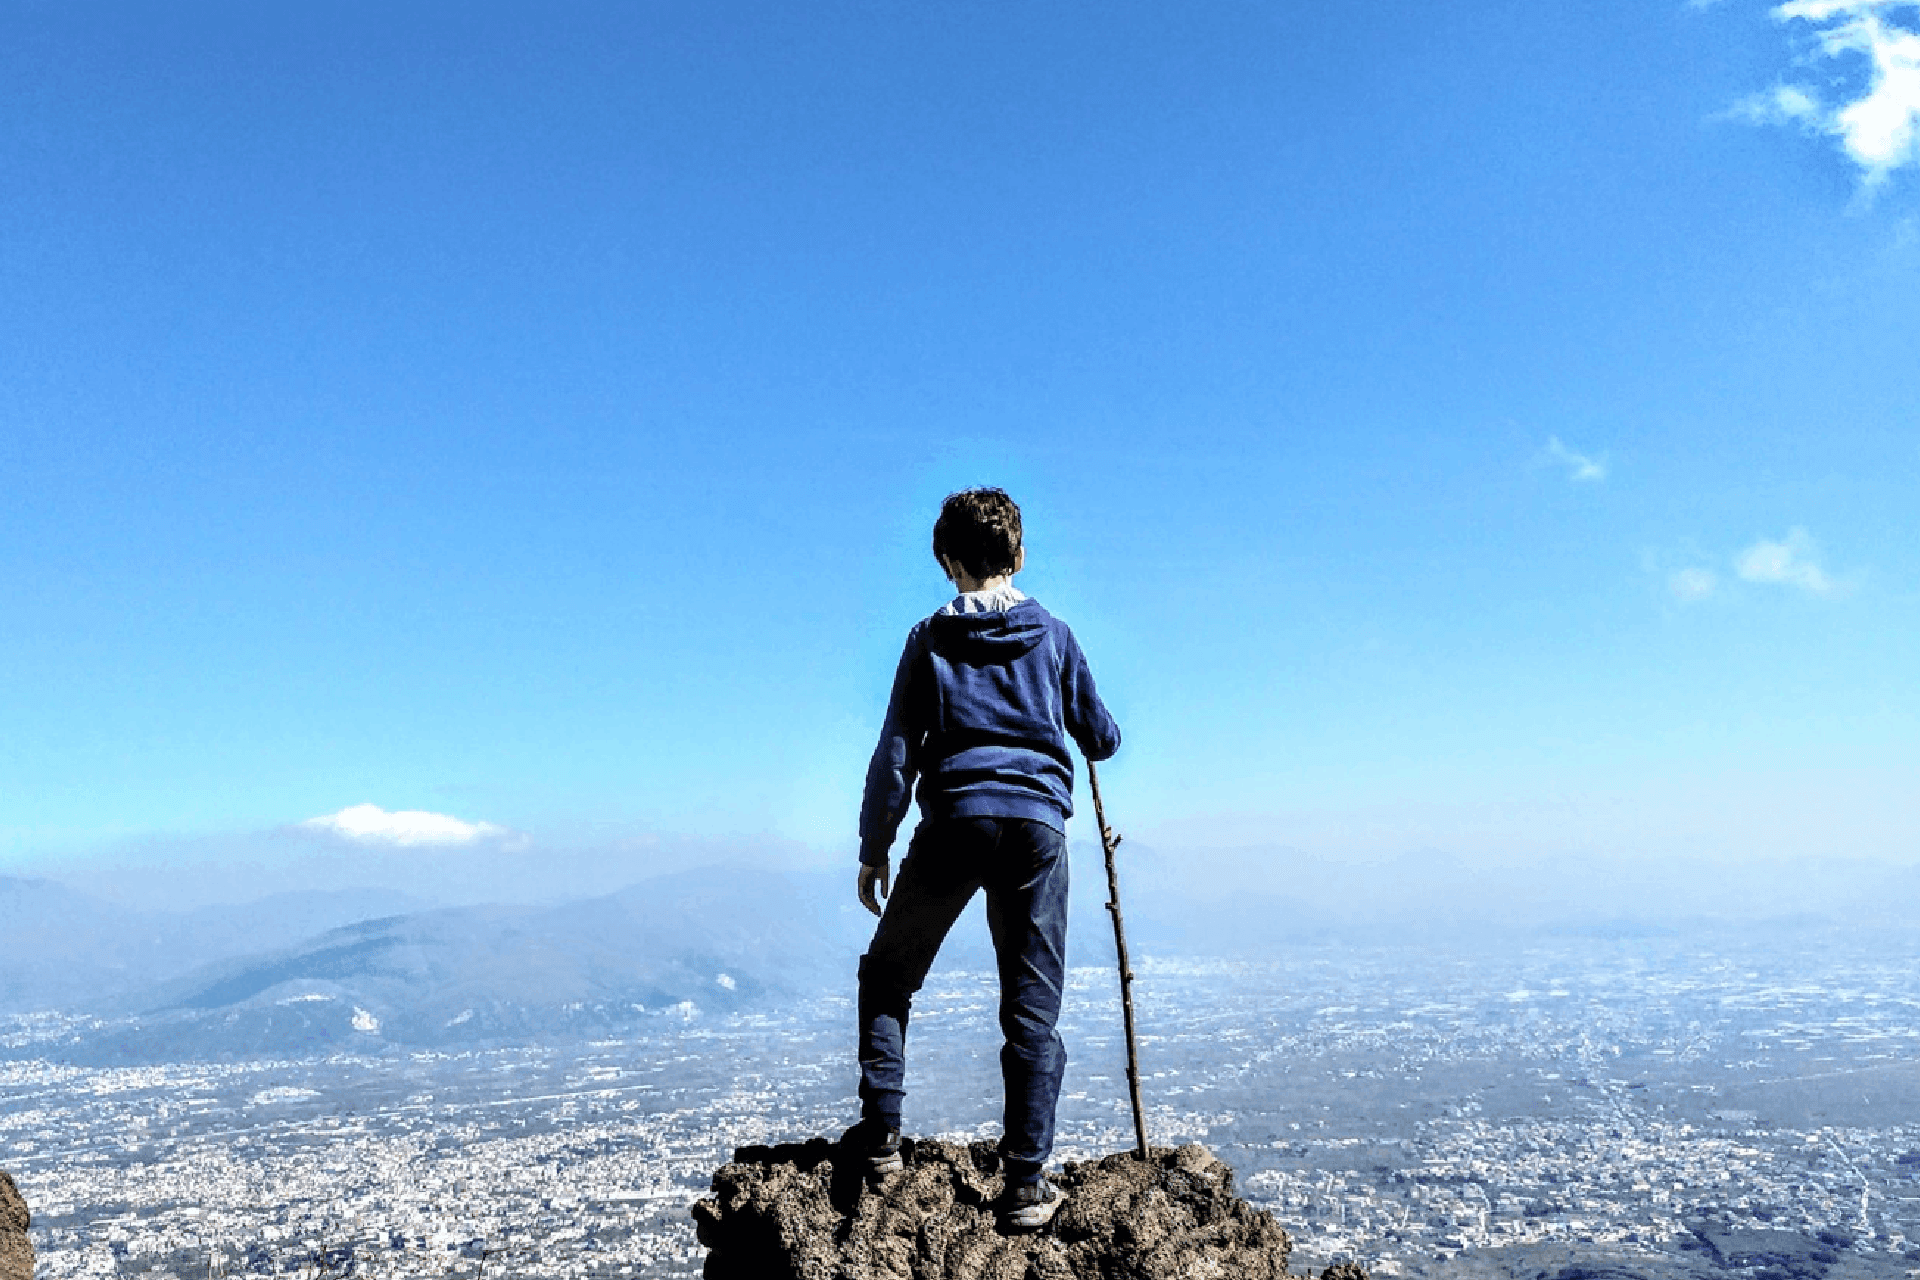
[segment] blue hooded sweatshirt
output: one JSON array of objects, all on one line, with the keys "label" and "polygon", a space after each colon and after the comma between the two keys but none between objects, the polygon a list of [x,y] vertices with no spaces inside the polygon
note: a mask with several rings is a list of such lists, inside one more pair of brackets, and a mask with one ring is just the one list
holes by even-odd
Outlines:
[{"label": "blue hooded sweatshirt", "polygon": [[1002,610],[969,613],[944,610],[920,622],[910,631],[897,669],[883,730],[869,767],[859,825],[862,864],[884,865],[918,779],[918,801],[924,818],[991,816],[1033,819],[1062,830],[1070,813],[1074,767],[1068,736],[1092,761],[1107,760],[1120,746],[1120,732],[1098,697],[1088,665],[1069,627],[1028,597]]}]

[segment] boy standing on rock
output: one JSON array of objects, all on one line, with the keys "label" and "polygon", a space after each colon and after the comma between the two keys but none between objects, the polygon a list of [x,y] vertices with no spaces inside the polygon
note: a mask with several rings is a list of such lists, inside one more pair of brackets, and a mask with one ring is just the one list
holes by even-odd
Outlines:
[{"label": "boy standing on rock", "polygon": [[[1071,630],[1011,583],[1025,562],[1019,508],[1003,490],[983,487],[948,496],[933,529],[933,553],[959,594],[910,631],[899,663],[882,733],[869,768],[860,819],[859,899],[881,919],[859,970],[858,1004],[861,1120],[842,1140],[879,1176],[901,1168],[900,1135],[905,1072],[904,1043],[910,1008],[948,931],[976,890],[984,888],[999,977],[1005,1112],[1001,1149],[1006,1189],[997,1209],[1005,1226],[1032,1230],[1052,1220],[1062,1195],[1041,1173],[1051,1154],[1066,1051],[1055,1029],[1063,993],[1068,884],[1065,820],[1070,816],[1074,768],[1069,738],[1094,762],[1111,757],[1121,742]],[[917,780],[921,816],[891,893],[889,851]]]}]

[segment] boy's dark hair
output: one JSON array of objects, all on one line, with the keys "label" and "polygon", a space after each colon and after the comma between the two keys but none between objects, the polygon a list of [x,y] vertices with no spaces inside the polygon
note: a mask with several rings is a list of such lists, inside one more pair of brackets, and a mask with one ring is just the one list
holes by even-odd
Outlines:
[{"label": "boy's dark hair", "polygon": [[981,487],[953,493],[945,499],[933,530],[932,548],[937,560],[944,557],[957,561],[970,577],[983,579],[1013,572],[1022,540],[1021,509],[1005,491],[997,487]]}]

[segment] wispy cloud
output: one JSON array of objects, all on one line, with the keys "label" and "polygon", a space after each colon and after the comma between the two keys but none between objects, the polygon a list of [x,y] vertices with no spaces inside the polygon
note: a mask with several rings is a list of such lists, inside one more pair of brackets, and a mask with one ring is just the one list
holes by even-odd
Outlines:
[{"label": "wispy cloud", "polygon": [[1790,586],[1818,594],[1830,594],[1837,585],[1818,562],[1816,546],[1804,528],[1795,527],[1781,540],[1760,539],[1739,553],[1735,560],[1736,573],[1745,581]]},{"label": "wispy cloud", "polygon": [[1898,20],[1901,14],[1920,15],[1920,0],[1790,0],[1771,10],[1776,21],[1811,25],[1819,58],[1853,64],[1865,70],[1864,80],[1830,102],[1816,88],[1798,84],[1780,85],[1739,105],[1735,114],[1754,121],[1796,124],[1812,132],[1837,138],[1850,159],[1862,170],[1867,186],[1876,186],[1901,166],[1920,165],[1920,31]]},{"label": "wispy cloud", "polygon": [[451,816],[424,811],[386,811],[372,803],[349,806],[335,813],[306,820],[301,826],[325,831],[360,843],[405,846],[440,846],[469,844],[483,839],[507,835],[506,829],[486,822],[471,823]]},{"label": "wispy cloud", "polygon": [[1596,482],[1604,480],[1608,473],[1608,463],[1605,454],[1594,457],[1576,452],[1566,446],[1557,436],[1549,437],[1546,454],[1549,460],[1566,468],[1570,479],[1579,482]]},{"label": "wispy cloud", "polygon": [[1672,572],[1667,579],[1668,590],[1673,597],[1685,604],[1705,599],[1714,594],[1718,587],[1718,576],[1711,570],[1699,567],[1686,567]]}]

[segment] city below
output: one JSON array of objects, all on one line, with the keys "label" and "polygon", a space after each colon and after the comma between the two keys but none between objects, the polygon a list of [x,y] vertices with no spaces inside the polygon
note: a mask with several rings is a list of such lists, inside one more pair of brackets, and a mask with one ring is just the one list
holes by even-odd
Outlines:
[{"label": "city below", "polygon": [[[1737,1273],[1766,1280],[1912,1274],[1920,1265],[1920,978],[1909,940],[1807,932],[1557,938],[1476,950],[1307,944],[1264,963],[1162,960],[1138,966],[1149,1135],[1157,1146],[1200,1140],[1234,1167],[1243,1193],[1295,1236],[1295,1271],[1351,1258],[1377,1276]],[[73,1037],[72,1019],[46,1013],[0,1020],[0,1151],[33,1209],[39,1276],[697,1276],[702,1262],[688,1210],[737,1145],[835,1134],[853,1118],[850,992],[835,992],[773,1011],[708,1011],[691,1001],[643,1013],[618,1037],[424,1051],[369,1044],[368,1051],[211,1062],[83,1066],[49,1050]],[[999,1089],[993,976],[954,967],[937,971],[915,1010],[908,1131],[970,1138],[997,1134]],[[1062,1029],[1070,1055],[1057,1158],[1079,1160],[1130,1146],[1114,975],[1076,967]]]}]

